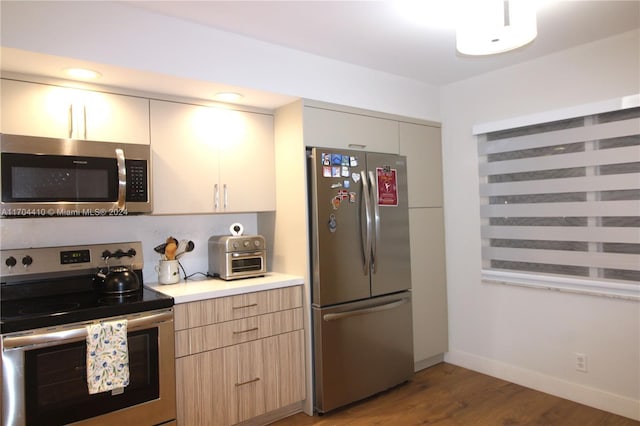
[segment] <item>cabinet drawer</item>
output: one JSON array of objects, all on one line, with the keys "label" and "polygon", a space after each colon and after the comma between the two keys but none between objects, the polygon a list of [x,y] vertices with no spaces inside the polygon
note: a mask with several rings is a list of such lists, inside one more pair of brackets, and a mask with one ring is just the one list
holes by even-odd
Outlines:
[{"label": "cabinet drawer", "polygon": [[295,286],[250,293],[238,295],[205,300],[183,304],[175,305],[175,317],[174,322],[176,330],[180,330],[260,315],[295,308],[302,306],[302,286]]},{"label": "cabinet drawer", "polygon": [[176,358],[197,353],[216,349],[254,340],[289,332],[303,328],[303,321],[302,308],[293,309],[216,324],[176,331]]},{"label": "cabinet drawer", "polygon": [[[180,425],[226,426],[249,420],[264,413],[304,400],[305,395],[304,344],[304,331],[298,330],[293,332],[180,358],[176,360],[176,391],[177,420]],[[259,421],[250,424],[264,424]]]}]

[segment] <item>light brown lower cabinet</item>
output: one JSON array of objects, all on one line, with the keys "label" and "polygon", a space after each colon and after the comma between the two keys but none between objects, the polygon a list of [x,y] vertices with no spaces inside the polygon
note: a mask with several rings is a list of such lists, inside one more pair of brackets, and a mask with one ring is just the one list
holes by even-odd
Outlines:
[{"label": "light brown lower cabinet", "polygon": [[[176,350],[177,421],[180,426],[225,426],[239,423],[259,417],[300,402],[305,399],[304,334],[302,327],[302,309],[298,307],[282,311],[266,313],[255,317],[255,327],[246,328],[254,323],[245,323],[251,317],[219,323],[227,331],[212,333],[210,324],[185,329],[191,333],[180,340],[188,347]],[[224,337],[236,335],[244,341],[237,343]],[[202,336],[210,343],[202,345]],[[202,350],[206,347],[215,348],[211,350]]]},{"label": "light brown lower cabinet", "polygon": [[298,330],[293,332],[176,359],[178,424],[183,425],[232,425],[303,400],[305,395],[304,383],[303,342],[303,330]]}]

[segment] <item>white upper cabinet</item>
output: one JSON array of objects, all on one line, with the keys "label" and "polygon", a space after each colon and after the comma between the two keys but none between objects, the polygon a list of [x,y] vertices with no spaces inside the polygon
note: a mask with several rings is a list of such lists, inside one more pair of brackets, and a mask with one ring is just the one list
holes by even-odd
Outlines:
[{"label": "white upper cabinet", "polygon": [[148,99],[43,84],[3,79],[1,87],[2,125],[2,133],[59,138],[67,138],[124,143],[149,144],[149,103]]},{"label": "white upper cabinet", "polygon": [[304,141],[306,146],[327,147],[341,149],[357,149],[365,151],[399,154],[398,132],[398,122],[394,120],[375,117],[354,113],[331,110],[309,106],[304,107]]},{"label": "white upper cabinet", "polygon": [[275,178],[273,128],[273,115],[153,100],[150,107],[151,115],[151,133],[153,161],[154,214],[172,214],[275,211]]},{"label": "white upper cabinet", "polygon": [[409,207],[443,207],[441,136],[441,129],[437,127],[404,122],[399,122],[400,142],[400,154],[407,157],[408,189]]}]

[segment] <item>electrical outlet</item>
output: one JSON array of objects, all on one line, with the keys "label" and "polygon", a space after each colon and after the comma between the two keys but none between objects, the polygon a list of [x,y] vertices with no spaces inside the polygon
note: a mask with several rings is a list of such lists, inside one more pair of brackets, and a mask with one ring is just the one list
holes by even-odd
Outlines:
[{"label": "electrical outlet", "polygon": [[575,369],[578,371],[587,373],[587,355],[585,354],[579,353],[575,353]]}]

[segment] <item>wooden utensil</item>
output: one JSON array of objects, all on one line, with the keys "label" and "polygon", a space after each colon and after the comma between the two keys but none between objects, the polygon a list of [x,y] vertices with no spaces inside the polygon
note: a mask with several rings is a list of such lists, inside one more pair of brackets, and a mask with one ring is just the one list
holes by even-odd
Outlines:
[{"label": "wooden utensil", "polygon": [[175,260],[175,256],[177,248],[177,240],[172,237],[167,238],[167,242],[164,253],[167,260]]}]

